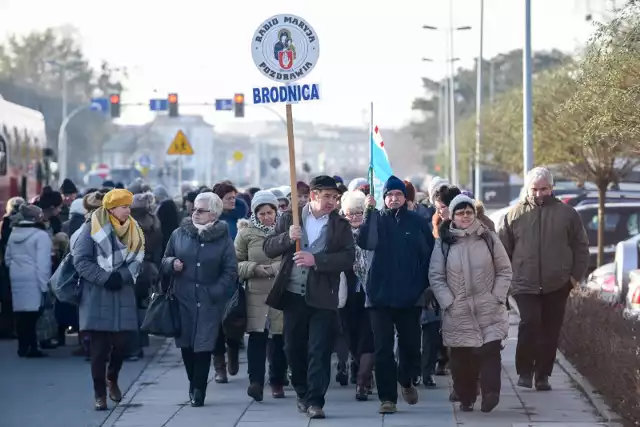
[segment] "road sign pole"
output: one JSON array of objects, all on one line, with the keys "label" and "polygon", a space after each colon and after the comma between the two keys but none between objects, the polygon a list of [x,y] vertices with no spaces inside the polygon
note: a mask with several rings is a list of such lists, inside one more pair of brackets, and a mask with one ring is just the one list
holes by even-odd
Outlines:
[{"label": "road sign pole", "polygon": [[182,178],[183,174],[182,169],[182,155],[179,155],[178,158],[178,192],[179,190],[181,197],[182,195],[182,184],[183,180]]}]

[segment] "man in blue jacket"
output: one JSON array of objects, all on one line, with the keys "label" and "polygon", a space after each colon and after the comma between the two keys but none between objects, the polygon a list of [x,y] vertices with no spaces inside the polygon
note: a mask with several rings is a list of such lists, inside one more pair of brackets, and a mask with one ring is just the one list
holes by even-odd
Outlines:
[{"label": "man in blue jacket", "polygon": [[[395,413],[398,395],[396,382],[400,383],[403,398],[410,406],[418,402],[418,393],[411,380],[420,374],[419,370],[421,354],[421,336],[420,319],[423,294],[428,286],[428,270],[434,239],[426,220],[416,213],[407,209],[405,184],[395,176],[391,176],[383,186],[384,206],[380,211],[375,209],[375,199],[371,194],[366,201],[367,210],[365,220],[358,232],[357,243],[362,249],[374,251],[366,286],[366,306],[370,308],[370,317],[375,343],[375,366],[378,394],[381,403],[379,413]],[[394,355],[395,330],[398,334],[399,360],[397,365]]]}]

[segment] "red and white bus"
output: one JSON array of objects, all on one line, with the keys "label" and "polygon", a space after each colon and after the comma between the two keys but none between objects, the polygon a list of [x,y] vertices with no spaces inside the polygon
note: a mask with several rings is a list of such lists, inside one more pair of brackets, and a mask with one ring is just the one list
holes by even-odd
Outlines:
[{"label": "red and white bus", "polygon": [[7,101],[0,95],[0,215],[3,215],[7,200],[12,197],[21,196],[28,200],[40,193],[43,183],[44,148],[47,146],[44,116],[38,111]]}]

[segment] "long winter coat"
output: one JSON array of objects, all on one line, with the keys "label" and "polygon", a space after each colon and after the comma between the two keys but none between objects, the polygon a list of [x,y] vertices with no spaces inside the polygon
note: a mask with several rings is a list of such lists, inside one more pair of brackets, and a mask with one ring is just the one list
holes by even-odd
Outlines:
[{"label": "long winter coat", "polygon": [[[175,296],[179,304],[182,332],[180,338],[176,339],[176,346],[180,348],[191,348],[196,352],[212,352],[215,345],[225,306],[234,291],[237,279],[237,261],[233,243],[229,235],[228,227],[224,221],[218,221],[207,229],[200,231],[194,226],[191,219],[187,218],[171,235],[167,245],[162,263],[163,274],[172,274]],[[182,272],[175,272],[172,265],[177,258],[184,264]]]},{"label": "long winter coat", "polygon": [[[241,281],[247,281],[246,289],[247,305],[247,332],[263,332],[268,327],[270,334],[283,334],[283,312],[266,306],[266,299],[272,288],[281,263],[281,258],[269,259],[264,252],[263,245],[267,233],[253,226],[249,220],[239,220],[238,225],[238,233],[235,240],[235,249],[238,262],[238,274]],[[273,277],[255,277],[255,269],[258,265],[271,267],[274,273]]]},{"label": "long winter coat", "polygon": [[[73,235],[70,244],[75,268],[81,279],[82,292],[79,307],[79,326],[81,331],[104,331],[111,332],[138,331],[138,318],[133,279],[126,266],[121,266],[119,270],[123,278],[123,287],[117,291],[111,291],[104,288],[105,283],[111,274],[98,265],[96,244],[91,236],[91,223],[87,222]],[[118,239],[113,234],[113,240]]]},{"label": "long winter coat", "polygon": [[[489,342],[507,339],[509,325],[507,312],[505,304],[512,275],[511,265],[505,249],[496,233],[490,231],[477,219],[471,226],[464,230],[452,228],[448,228],[448,233],[441,227],[442,237],[437,240],[431,258],[429,273],[430,285],[439,304],[443,311],[442,322],[443,345],[453,347],[479,347]],[[490,241],[483,240],[482,233],[488,233]],[[443,249],[443,239],[448,247]],[[493,248],[489,248],[491,241]]]},{"label": "long winter coat", "polygon": [[52,242],[48,233],[44,230],[44,226],[30,223],[20,223],[13,226],[8,242],[5,257],[5,262],[10,274],[13,308],[14,312],[34,312],[39,310],[42,304],[43,293],[47,291],[48,287],[47,283],[51,274],[51,260]]}]

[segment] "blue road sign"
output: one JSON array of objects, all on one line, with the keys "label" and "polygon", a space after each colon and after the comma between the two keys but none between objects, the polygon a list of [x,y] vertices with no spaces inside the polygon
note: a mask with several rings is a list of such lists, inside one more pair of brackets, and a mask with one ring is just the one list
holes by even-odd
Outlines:
[{"label": "blue road sign", "polygon": [[167,111],[168,109],[168,100],[166,99],[151,99],[149,103],[150,109],[152,111]]},{"label": "blue road sign", "polygon": [[106,98],[92,98],[90,102],[90,109],[93,111],[99,112],[106,113],[109,111],[109,100]]},{"label": "blue road sign", "polygon": [[215,107],[217,111],[229,111],[233,109],[233,100],[231,99],[216,99],[215,103]]},{"label": "blue road sign", "polygon": [[149,167],[151,164],[151,160],[149,156],[145,154],[141,155],[138,161],[138,162],[141,167]]}]

